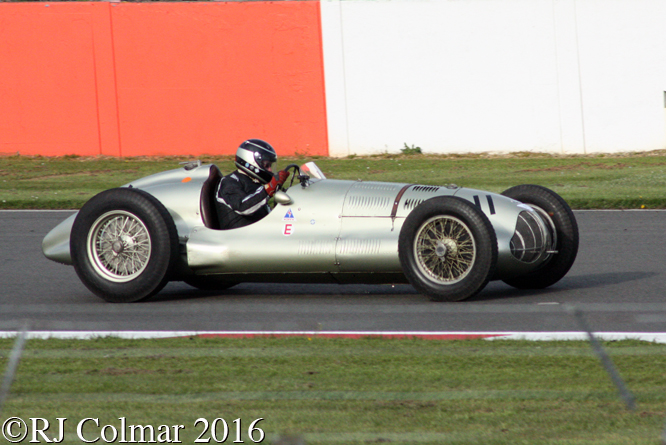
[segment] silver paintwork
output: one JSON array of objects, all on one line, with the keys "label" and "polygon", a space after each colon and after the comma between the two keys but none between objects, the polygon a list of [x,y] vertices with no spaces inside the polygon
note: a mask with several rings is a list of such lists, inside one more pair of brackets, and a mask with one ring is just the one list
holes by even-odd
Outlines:
[{"label": "silver paintwork", "polygon": [[72,264],[70,252],[70,236],[72,227],[77,214],[78,212],[71,215],[48,233],[42,241],[42,249],[45,256],[49,259],[59,263],[70,265]]},{"label": "silver paintwork", "polygon": [[[200,192],[212,166],[192,163],[185,167],[142,178],[124,186],[142,189],[156,197],[167,209],[173,218],[182,248],[184,264],[196,274],[223,274],[240,281],[274,280],[318,282],[404,282],[398,255],[398,236],[405,218],[419,203],[436,196],[457,196],[477,204],[488,217],[496,233],[498,245],[498,259],[495,280],[524,274],[536,268],[552,255],[551,222],[545,220],[538,210],[498,194],[453,186],[432,186],[395,183],[352,181],[326,179],[313,164],[308,167],[314,174],[308,186],[304,188],[296,181],[268,216],[253,225],[228,231],[213,230],[204,226],[200,213]],[[529,262],[519,261],[511,252],[511,240],[515,233],[517,221],[521,212],[528,212],[536,222],[537,229],[546,233],[537,257]],[[43,254],[55,261],[71,265],[69,237],[75,214],[50,231],[43,241]]]}]

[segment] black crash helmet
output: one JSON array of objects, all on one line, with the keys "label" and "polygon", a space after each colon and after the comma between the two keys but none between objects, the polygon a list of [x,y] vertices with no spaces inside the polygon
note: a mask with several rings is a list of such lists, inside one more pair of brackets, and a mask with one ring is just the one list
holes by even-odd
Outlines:
[{"label": "black crash helmet", "polygon": [[251,177],[256,179],[264,184],[268,183],[273,178],[272,167],[277,160],[277,155],[273,147],[268,143],[262,140],[256,139],[249,139],[242,143],[237,150],[235,161],[236,166]]}]

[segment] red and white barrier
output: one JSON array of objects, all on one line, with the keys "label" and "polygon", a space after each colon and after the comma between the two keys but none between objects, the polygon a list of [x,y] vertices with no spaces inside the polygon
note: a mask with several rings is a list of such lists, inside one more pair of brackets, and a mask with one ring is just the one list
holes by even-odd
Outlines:
[{"label": "red and white barrier", "polygon": [[429,1],[395,0],[309,0],[301,1],[156,2],[142,3],[102,2],[0,3],[0,154],[114,156],[229,154],[247,137],[268,139],[284,155],[334,155],[397,153],[405,146],[420,146],[425,153],[531,151],[565,153],[644,151],[666,148],[666,41],[663,37],[666,3],[661,0],[503,0]]}]

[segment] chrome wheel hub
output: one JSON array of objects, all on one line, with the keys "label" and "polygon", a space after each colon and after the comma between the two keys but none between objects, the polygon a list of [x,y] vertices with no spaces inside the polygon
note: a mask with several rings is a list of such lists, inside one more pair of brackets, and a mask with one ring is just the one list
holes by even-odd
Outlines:
[{"label": "chrome wheel hub", "polygon": [[105,279],[115,282],[125,282],[133,280],[141,274],[147,267],[151,251],[151,241],[149,233],[144,223],[135,215],[125,211],[117,210],[103,214],[93,224],[88,234],[87,243],[87,250],[89,259],[94,270]]},{"label": "chrome wheel hub", "polygon": [[454,240],[450,239],[443,239],[445,240],[440,240],[437,244],[435,249],[435,253],[440,259],[444,259],[448,255],[453,257],[457,255],[458,251],[458,246]]},{"label": "chrome wheel hub", "polygon": [[124,247],[123,242],[118,240],[118,241],[113,242],[112,246],[112,250],[115,255],[119,254],[123,251]]}]

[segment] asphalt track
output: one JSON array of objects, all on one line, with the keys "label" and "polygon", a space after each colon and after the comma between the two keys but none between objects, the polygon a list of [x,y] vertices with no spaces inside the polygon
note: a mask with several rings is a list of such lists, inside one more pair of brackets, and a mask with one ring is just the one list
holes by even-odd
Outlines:
[{"label": "asphalt track", "polygon": [[666,333],[666,211],[575,211],[581,235],[579,255],[572,269],[564,279],[549,289],[537,291],[519,291],[501,282],[491,282],[485,290],[473,299],[458,303],[433,303],[409,286],[254,284],[242,284],[223,292],[203,292],[182,283],[171,283],[157,296],[146,302],[130,304],[108,304],[94,296],[80,283],[73,268],[50,262],[41,253],[41,240],[48,231],[72,212],[65,211],[0,211],[0,331],[13,331],[26,324],[33,331],[106,331],[224,332],[290,331],[362,333],[410,332],[429,333],[452,332],[464,333],[489,332],[581,332],[581,326],[570,310],[573,306],[580,310],[591,329],[596,332],[631,333]]}]

